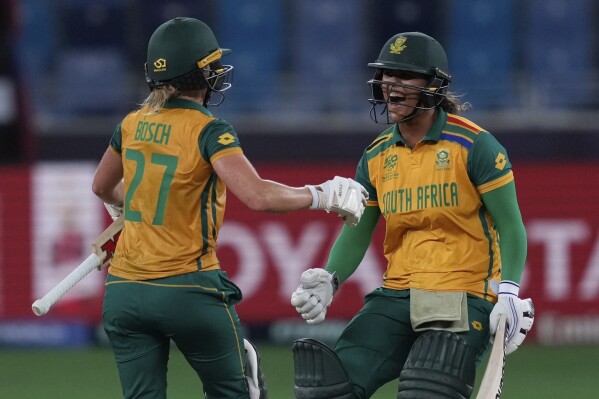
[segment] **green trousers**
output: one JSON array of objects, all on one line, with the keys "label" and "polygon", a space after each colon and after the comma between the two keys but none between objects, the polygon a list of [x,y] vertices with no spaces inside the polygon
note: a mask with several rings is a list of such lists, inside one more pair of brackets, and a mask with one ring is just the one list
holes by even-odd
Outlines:
[{"label": "green trousers", "polygon": [[[245,357],[239,319],[233,305],[241,299],[241,291],[227,277],[224,271],[197,272],[165,278],[145,281],[131,281],[108,275],[103,306],[103,321],[117,364],[124,398],[166,399],[167,375],[167,366],[171,341],[175,343],[201,380],[208,399],[248,399],[249,395],[244,375]],[[202,397],[198,383],[198,392],[192,397]]]},{"label": "green trousers", "polygon": [[[333,349],[339,357],[353,383],[356,398],[369,398],[383,385],[398,378],[414,342],[423,332],[413,332],[410,320],[410,303],[409,290],[401,291],[379,288],[366,296],[364,306],[343,331]],[[489,315],[494,305],[490,302],[468,294],[468,311],[470,331],[459,333],[477,356],[477,366],[490,348]]]}]

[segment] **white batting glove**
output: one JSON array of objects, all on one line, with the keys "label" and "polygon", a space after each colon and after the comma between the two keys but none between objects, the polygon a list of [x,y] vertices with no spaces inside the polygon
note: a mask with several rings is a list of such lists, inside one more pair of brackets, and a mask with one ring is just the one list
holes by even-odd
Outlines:
[{"label": "white batting glove", "polygon": [[291,303],[308,324],[317,324],[321,322],[325,319],[328,306],[331,304],[333,296],[338,287],[338,280],[335,273],[332,274],[321,268],[309,269],[303,272],[300,278],[301,284],[292,295],[291,299]]},{"label": "white batting glove", "polygon": [[514,352],[522,343],[532,327],[534,320],[534,306],[530,298],[522,299],[518,298],[519,290],[519,285],[514,282],[505,280],[500,282],[499,287],[498,301],[495,305],[490,315],[490,328],[492,332],[491,341],[494,341],[494,333],[497,329],[500,315],[505,313],[507,320],[506,345],[506,355]]},{"label": "white batting glove", "polygon": [[322,209],[328,212],[336,212],[344,221],[350,227],[357,225],[364,211],[368,194],[366,190],[363,186],[352,179],[335,176],[333,179],[319,185],[308,185],[306,186],[311,192],[313,199],[310,209]]},{"label": "white batting glove", "polygon": [[123,208],[122,206],[118,206],[106,203],[103,204],[110,215],[113,221],[117,219],[123,212]]}]

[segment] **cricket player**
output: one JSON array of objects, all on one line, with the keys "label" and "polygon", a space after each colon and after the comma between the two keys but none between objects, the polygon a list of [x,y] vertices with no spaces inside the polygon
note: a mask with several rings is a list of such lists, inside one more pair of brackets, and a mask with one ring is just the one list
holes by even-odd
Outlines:
[{"label": "cricket player", "polygon": [[[355,229],[343,228],[330,253],[326,267],[307,270],[301,275],[299,288],[292,294],[291,303],[309,324],[323,322],[336,290],[358,267],[368,247],[378,221],[383,217],[385,224],[384,254],[388,262],[382,286],[366,296],[364,307],[349,323],[331,350],[317,340],[299,339],[293,347],[296,372],[295,393],[299,399],[370,398],[380,386],[399,377],[398,399],[423,398],[468,398],[472,395],[476,367],[485,354],[501,314],[507,314],[507,354],[517,349],[533,325],[533,301],[519,299],[519,285],[527,253],[527,238],[517,200],[513,171],[506,151],[489,132],[457,113],[468,107],[447,90],[451,81],[445,51],[437,40],[418,32],[394,34],[384,45],[377,60],[367,65],[375,70],[374,77],[368,83],[372,89],[371,116],[375,122],[390,124],[366,149],[357,166],[356,179],[367,189],[369,197],[363,217]],[[316,378],[322,368],[329,371]]]},{"label": "cricket player", "polygon": [[267,399],[267,394],[255,347],[243,338],[239,320],[234,305],[242,299],[242,293],[222,269],[216,252],[219,230],[223,222],[227,187],[250,209],[267,212],[289,212],[302,209],[316,209],[335,212],[349,225],[357,224],[365,208],[366,190],[352,179],[337,177],[317,186],[293,187],[262,179],[244,155],[235,129],[227,122],[214,116],[206,107],[220,104],[229,88],[232,66],[222,64],[221,59],[231,50],[221,48],[210,28],[200,20],[189,18],[175,18],[159,26],[150,38],[147,51],[146,78],[151,92],[139,109],[129,113],[115,129],[110,144],[98,166],[93,183],[93,192],[107,204],[113,216],[124,210],[125,224],[108,271],[103,308],[103,321],[117,364],[124,398],[166,398],[167,366],[171,340],[175,343],[200,378],[207,398],[232,399]]}]

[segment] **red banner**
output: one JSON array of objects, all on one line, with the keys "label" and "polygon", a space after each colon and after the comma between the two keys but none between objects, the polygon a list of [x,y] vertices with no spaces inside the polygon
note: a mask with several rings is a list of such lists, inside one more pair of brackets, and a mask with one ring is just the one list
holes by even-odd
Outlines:
[{"label": "red banner", "polygon": [[[599,342],[599,202],[599,184],[591,184],[599,174],[599,163],[580,164],[536,163],[514,165],[520,207],[527,230],[529,245],[527,264],[522,282],[521,296],[533,298],[536,309],[536,326],[531,334],[546,344]],[[232,277],[245,291],[245,300],[237,307],[244,321],[270,321],[288,317],[298,317],[289,304],[290,293],[297,287],[299,274],[306,268],[322,266],[341,226],[338,219],[332,215],[309,211],[284,215],[259,214],[248,210],[234,198],[229,198],[226,228],[221,235],[221,257],[224,269],[229,270]],[[353,276],[342,287],[328,313],[329,318],[350,318],[362,305],[362,297],[379,284],[386,264],[382,252],[383,231],[381,222],[366,258]],[[321,182],[334,175],[354,176],[354,168],[346,165],[304,165],[290,164],[258,168],[264,177],[294,185]]]},{"label": "red banner", "polygon": [[[536,309],[534,336],[545,344],[599,342],[599,190],[599,164],[524,163],[514,165],[518,196],[528,236],[529,246],[527,265],[522,283],[522,296],[533,297]],[[219,236],[219,255],[222,267],[244,292],[244,299],[237,307],[242,321],[249,324],[270,322],[285,319],[300,320],[289,302],[290,296],[297,286],[301,272],[307,268],[323,266],[342,224],[334,214],[308,210],[287,214],[271,214],[251,211],[229,192],[225,222]],[[27,169],[0,169],[0,288],[0,319],[18,316],[32,317],[30,306],[32,298],[30,238],[33,230],[40,227],[30,225],[30,195]],[[327,315],[330,319],[351,317],[361,308],[364,295],[380,285],[386,264],[382,253],[383,223],[380,223],[368,253],[358,270],[342,287]],[[262,177],[295,186],[320,183],[336,175],[354,177],[354,164],[301,163],[257,164],[257,169]],[[53,317],[78,315],[82,319],[99,321],[102,296],[102,286],[90,298],[59,303],[51,312]]]},{"label": "red banner", "polygon": [[[237,308],[242,320],[264,322],[287,317],[298,318],[298,314],[289,302],[291,294],[299,284],[299,276],[304,270],[314,267],[324,267],[329,252],[343,224],[335,214],[307,210],[286,214],[269,214],[252,212],[230,194],[228,201],[225,225],[219,237],[220,247],[219,256],[223,267],[244,292],[244,299]],[[349,281],[344,284],[335,299],[335,305],[330,309],[329,317],[351,318],[361,307],[363,295],[380,285],[385,267],[385,260],[382,254],[383,223],[381,223],[376,239],[359,269]],[[316,164],[288,164],[257,167],[263,178],[279,181],[292,186],[303,186],[307,184],[319,184],[337,175],[351,177],[355,176],[355,168],[347,165]]]},{"label": "red banner", "polygon": [[0,171],[0,318],[22,316],[26,313],[25,310],[30,309],[31,277],[31,235],[32,231],[31,220],[31,208],[30,204],[31,194],[31,185],[29,169],[16,167],[2,167]]},{"label": "red banner", "polygon": [[514,165],[519,201],[528,236],[528,254],[522,294],[533,298],[536,312],[534,334],[540,342],[548,344],[573,343],[599,343],[599,201],[599,163],[566,164],[556,163]]}]

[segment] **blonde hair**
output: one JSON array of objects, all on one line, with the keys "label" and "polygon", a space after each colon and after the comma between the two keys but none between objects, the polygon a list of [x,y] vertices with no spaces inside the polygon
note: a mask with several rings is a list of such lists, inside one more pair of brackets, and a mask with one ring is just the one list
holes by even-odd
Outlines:
[{"label": "blonde hair", "polygon": [[169,85],[158,88],[154,88],[146,98],[140,105],[140,109],[147,108],[146,114],[154,114],[158,112],[164,105],[168,100],[178,97],[181,94],[179,90],[174,87]]},{"label": "blonde hair", "polygon": [[462,102],[461,99],[462,95],[451,92],[448,91],[443,99],[439,105],[444,111],[455,114],[466,111],[472,107],[469,102]]}]

